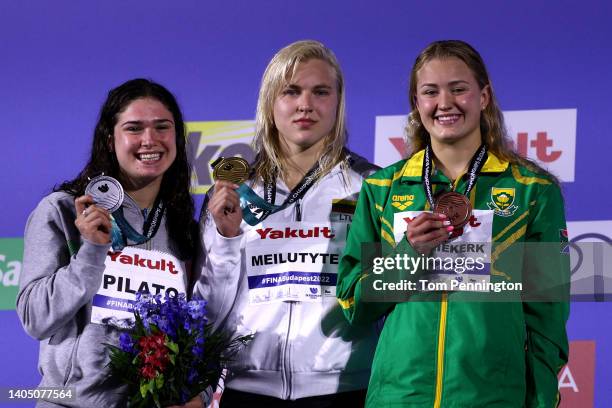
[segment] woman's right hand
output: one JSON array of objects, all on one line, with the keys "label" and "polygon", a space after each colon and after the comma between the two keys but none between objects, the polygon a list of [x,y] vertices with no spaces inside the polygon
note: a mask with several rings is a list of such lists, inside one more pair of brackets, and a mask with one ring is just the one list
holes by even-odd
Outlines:
[{"label": "woman's right hand", "polygon": [[235,190],[240,186],[228,181],[218,180],[214,186],[214,193],[208,205],[208,209],[214,219],[218,232],[223,236],[228,238],[237,237],[240,233],[240,226],[242,219],[242,211],[240,207],[240,199]]},{"label": "woman's right hand", "polygon": [[112,226],[110,213],[106,210],[96,206],[92,197],[88,195],[84,195],[75,199],[76,219],[75,224],[83,238],[95,244],[108,244],[111,240],[111,234]]},{"label": "woman's right hand", "polygon": [[413,248],[421,254],[428,255],[432,249],[438,246],[442,243],[448,240],[450,233],[453,231],[453,227],[448,220],[446,215],[437,213],[423,212],[407,224],[407,229],[405,234],[407,239]]}]

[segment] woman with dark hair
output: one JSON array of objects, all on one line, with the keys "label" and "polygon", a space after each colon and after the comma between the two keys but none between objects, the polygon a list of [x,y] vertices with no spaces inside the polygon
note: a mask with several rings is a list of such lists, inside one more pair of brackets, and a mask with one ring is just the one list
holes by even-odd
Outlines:
[{"label": "woman with dark hair", "polygon": [[[411,108],[407,130],[411,156],[372,175],[364,181],[344,255],[340,263],[337,296],[350,322],[367,322],[386,316],[373,364],[366,406],[455,407],[555,407],[558,403],[557,373],[568,359],[568,345],[565,326],[568,315],[569,257],[560,250],[566,226],[562,195],[556,178],[511,150],[498,104],[483,59],[473,47],[462,41],[436,41],[424,49],[416,60],[411,73],[409,93]],[[376,257],[365,259],[362,244],[378,242],[384,251]]]},{"label": "woman with dark hair", "polygon": [[[54,406],[54,402],[63,406],[88,407],[124,406],[126,402],[121,386],[108,376],[108,357],[104,344],[118,344],[119,329],[131,313],[128,309],[116,307],[145,287],[152,293],[185,293],[188,286],[188,264],[192,258],[197,238],[193,201],[189,192],[190,174],[185,145],[185,131],[181,111],[173,95],[161,85],[146,79],[133,79],[110,91],[101,111],[95,130],[89,162],[75,179],[63,183],[41,201],[29,218],[25,230],[23,267],[17,301],[17,311],[26,332],[40,341],[39,369],[42,375],[40,386],[73,388],[72,400],[40,401],[38,406]],[[96,180],[100,192],[125,191],[124,199],[118,198],[113,209],[104,207],[89,193],[88,184]]]}]

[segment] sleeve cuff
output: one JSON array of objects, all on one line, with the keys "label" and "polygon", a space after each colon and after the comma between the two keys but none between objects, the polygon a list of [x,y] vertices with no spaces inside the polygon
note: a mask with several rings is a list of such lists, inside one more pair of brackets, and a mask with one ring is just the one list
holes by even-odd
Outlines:
[{"label": "sleeve cuff", "polygon": [[76,255],[77,260],[84,263],[103,267],[104,265],[107,254],[111,246],[110,242],[106,244],[99,244],[91,242],[87,240],[83,240],[83,242],[78,251]]},{"label": "sleeve cuff", "polygon": [[220,234],[215,227],[215,233],[212,251],[216,256],[223,257],[230,257],[228,260],[232,259],[231,257],[239,257],[241,248],[241,243],[244,235],[241,230],[241,233],[235,237],[228,238]]}]

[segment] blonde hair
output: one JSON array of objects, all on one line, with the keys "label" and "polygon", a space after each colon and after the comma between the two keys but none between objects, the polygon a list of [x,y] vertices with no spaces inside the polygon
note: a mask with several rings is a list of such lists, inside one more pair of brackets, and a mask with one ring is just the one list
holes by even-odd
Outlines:
[{"label": "blonde hair", "polygon": [[498,104],[490,78],[483,60],[479,53],[468,43],[458,40],[445,40],[431,43],[418,55],[413,66],[410,77],[409,96],[411,111],[408,116],[407,124],[405,130],[407,143],[411,154],[423,149],[430,141],[430,135],[424,127],[416,106],[417,72],[429,61],[436,59],[456,58],[464,62],[472,72],[481,90],[488,86],[490,97],[489,103],[481,113],[480,122],[480,129],[483,143],[487,146],[488,150],[501,159],[513,163],[522,165],[533,171],[545,174],[556,180],[552,175],[532,161],[517,154],[512,148],[504,122],[503,114]]},{"label": "blonde hair", "polygon": [[263,75],[257,104],[255,136],[253,141],[253,145],[256,155],[254,166],[255,178],[260,178],[265,182],[270,182],[275,179],[275,172],[279,172],[282,178],[287,174],[287,163],[281,154],[281,148],[278,130],[275,125],[273,110],[274,104],[281,91],[291,80],[297,71],[300,64],[313,59],[319,59],[329,64],[335,72],[338,101],[335,124],[330,134],[325,137],[324,144],[324,149],[319,160],[320,170],[317,179],[326,174],[339,162],[345,158],[344,147],[347,137],[345,110],[344,79],[338,62],[333,52],[318,41],[306,40],[292,43],[276,53],[268,65]]}]

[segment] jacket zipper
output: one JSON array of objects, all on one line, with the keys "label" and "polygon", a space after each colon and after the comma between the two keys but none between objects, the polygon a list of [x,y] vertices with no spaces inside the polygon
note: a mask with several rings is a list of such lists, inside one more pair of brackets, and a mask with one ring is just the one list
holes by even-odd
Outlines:
[{"label": "jacket zipper", "polygon": [[[284,399],[289,399],[292,391],[291,386],[290,346],[290,339],[291,321],[293,312],[294,302],[292,301],[288,301],[289,312],[286,339],[282,353],[282,377],[284,388]],[[295,221],[301,221],[302,219],[300,200],[297,200],[295,204]]]},{"label": "jacket zipper", "polygon": [[437,365],[436,382],[435,393],[434,408],[440,408],[441,404],[443,379],[445,347],[446,328],[448,305],[448,293],[444,292],[442,295],[440,311],[440,320],[438,337],[437,360]]},{"label": "jacket zipper", "polygon": [[[440,307],[440,319],[438,336],[436,380],[435,391],[434,408],[440,408],[441,404],[444,368],[445,343],[448,307],[448,292],[443,292]],[[449,183],[451,191],[455,191],[459,182],[463,175],[462,175],[454,180],[454,184],[452,181]]]},{"label": "jacket zipper", "polygon": [[284,392],[284,399],[286,400],[290,398],[291,392],[291,377],[290,370],[291,368],[289,363],[290,359],[290,345],[289,347],[290,337],[291,323],[293,308],[293,301],[287,302],[289,307],[288,320],[287,330],[284,348],[282,351],[282,376]]}]

